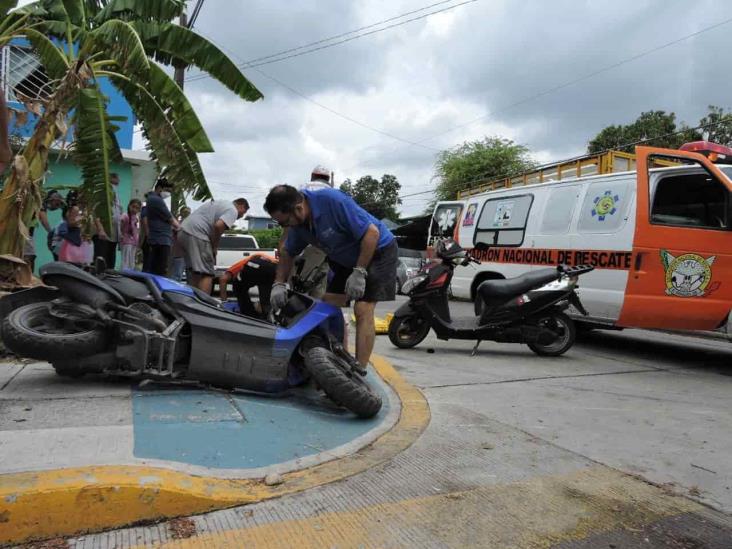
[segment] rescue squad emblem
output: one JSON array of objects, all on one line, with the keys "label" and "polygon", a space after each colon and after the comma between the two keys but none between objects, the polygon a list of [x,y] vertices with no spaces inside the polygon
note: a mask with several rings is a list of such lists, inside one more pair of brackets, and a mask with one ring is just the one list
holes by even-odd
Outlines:
[{"label": "rescue squad emblem", "polygon": [[720,283],[710,284],[712,276],[712,265],[715,260],[715,256],[705,258],[697,254],[689,253],[675,257],[666,250],[661,250],[661,260],[664,266],[665,272],[666,294],[681,297],[701,297],[717,289]]},{"label": "rescue squad emblem", "polygon": [[596,215],[599,221],[604,221],[607,215],[614,215],[617,210],[617,205],[620,200],[619,195],[614,195],[610,190],[606,190],[603,195],[595,197],[594,202],[594,207],[591,214],[594,218]]}]

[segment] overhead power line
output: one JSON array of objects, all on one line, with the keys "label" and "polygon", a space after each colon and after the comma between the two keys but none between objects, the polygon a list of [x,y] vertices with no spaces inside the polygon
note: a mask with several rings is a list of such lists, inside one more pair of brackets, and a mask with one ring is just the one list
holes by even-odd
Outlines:
[{"label": "overhead power line", "polygon": [[459,125],[454,126],[444,131],[427,138],[418,141],[418,143],[425,143],[449,133],[495,116],[519,106],[589,79],[667,48],[704,33],[728,24],[732,21],[732,17],[723,21],[663,44],[646,50],[606,66],[597,70],[564,82],[552,87],[531,95],[486,114]]},{"label": "overhead power line", "polygon": [[[455,4],[390,25],[366,32],[361,31],[372,28],[439,5],[447,3],[454,0],[446,0],[409,12],[348,32],[319,40],[308,44],[244,62],[238,65],[240,69],[254,68],[269,64],[275,63],[326,49],[381,32],[429,17],[429,16],[448,11],[467,4],[473,3],[479,0],[468,0]],[[188,78],[187,81],[191,82],[211,78],[209,74],[200,74]],[[334,42],[330,41],[343,37],[348,37]],[[359,33],[354,36],[348,35]]]},{"label": "overhead power line", "polygon": [[266,78],[278,84],[292,93],[313,104],[341,118],[359,126],[379,134],[404,143],[440,153],[440,149],[422,144],[418,142],[409,140],[371,126],[363,122],[341,113],[315,100],[276,78],[266,73],[259,69],[253,69]]},{"label": "overhead power line", "polygon": [[198,1],[187,23],[187,28],[192,30],[199,16],[205,0],[198,0]]}]

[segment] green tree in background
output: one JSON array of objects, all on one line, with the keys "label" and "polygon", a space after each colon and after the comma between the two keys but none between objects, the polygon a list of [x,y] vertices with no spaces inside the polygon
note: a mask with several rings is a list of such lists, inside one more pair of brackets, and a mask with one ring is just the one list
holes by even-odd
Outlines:
[{"label": "green tree in background", "polygon": [[33,133],[14,162],[12,171],[5,181],[0,200],[0,254],[22,255],[23,245],[40,207],[42,181],[47,170],[49,150],[56,141],[69,133],[68,117],[73,112],[73,158],[81,168],[83,179],[81,194],[86,208],[100,219],[106,230],[110,231],[112,194],[110,180],[111,164],[122,157],[115,135],[115,118],[107,114],[108,99],[101,91],[101,82],[107,78],[127,101],[141,124],[152,155],[162,173],[182,191],[193,193],[193,199],[201,200],[211,197],[196,153],[212,152],[213,148],[186,96],[162,67],[180,63],[195,66],[217,79],[242,99],[253,101],[263,97],[229,58],[208,40],[188,29],[171,22],[185,10],[186,0],[40,0],[14,10],[18,0],[0,0],[0,47],[17,38],[26,38],[30,43],[50,80],[42,96],[27,99],[27,107],[38,116]]},{"label": "green tree in background", "polygon": [[486,137],[482,140],[467,142],[454,148],[440,152],[438,156],[435,168],[435,174],[439,181],[436,190],[436,200],[451,200],[456,198],[458,192],[477,185],[483,182],[529,170],[535,166],[527,147],[515,143],[511,140],[498,137]]},{"label": "green tree in background", "polygon": [[352,196],[357,203],[379,220],[386,218],[394,221],[398,220],[397,206],[402,203],[398,196],[401,186],[395,175],[384,174],[380,181],[369,175],[364,176],[358,179],[355,184],[348,179],[340,186],[341,190]]},{"label": "green tree in background", "polygon": [[608,150],[616,150],[633,153],[636,145],[622,146],[628,143],[643,141],[643,145],[676,149],[684,143],[702,139],[702,135],[698,130],[694,130],[684,123],[677,126],[675,113],[657,110],[644,112],[631,124],[623,125],[612,125],[605,128],[589,141],[588,152],[593,154]]},{"label": "green tree in background", "polygon": [[727,146],[732,146],[732,112],[725,112],[723,108],[710,105],[708,108],[708,114],[700,119],[699,126],[708,126],[700,130],[705,140]]}]

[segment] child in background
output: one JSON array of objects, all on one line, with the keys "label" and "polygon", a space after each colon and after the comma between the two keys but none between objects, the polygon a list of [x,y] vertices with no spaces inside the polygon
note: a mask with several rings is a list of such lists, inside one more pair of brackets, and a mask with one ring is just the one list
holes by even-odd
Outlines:
[{"label": "child in background", "polygon": [[81,227],[82,217],[81,212],[78,206],[65,206],[62,213],[64,220],[56,229],[55,253],[59,256],[59,260],[82,266],[89,264],[93,256],[93,251],[92,246],[88,239],[82,238]]},{"label": "child in background", "polygon": [[139,234],[140,220],[139,213],[142,207],[142,202],[138,199],[131,199],[128,205],[127,212],[120,217],[120,227],[121,231],[120,240],[120,244],[122,256],[122,269],[134,270],[136,266],[136,254],[139,241]]}]

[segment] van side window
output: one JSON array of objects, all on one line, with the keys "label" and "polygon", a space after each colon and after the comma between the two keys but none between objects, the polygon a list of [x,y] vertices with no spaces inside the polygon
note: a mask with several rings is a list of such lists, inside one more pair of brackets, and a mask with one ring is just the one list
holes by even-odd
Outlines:
[{"label": "van side window", "polygon": [[588,186],[581,208],[578,225],[578,234],[610,234],[618,232],[625,224],[627,220],[626,214],[632,198],[632,194],[627,179],[615,179],[603,181],[595,181]]},{"label": "van side window", "polygon": [[523,243],[528,216],[533,202],[533,195],[517,195],[519,196],[504,197],[488,200],[484,204],[476,226],[474,237],[474,244],[483,243],[493,246],[519,246]]},{"label": "van side window", "polygon": [[577,201],[578,186],[571,186],[552,189],[546,204],[540,230],[541,234],[552,235],[566,234],[569,230],[570,225]]},{"label": "van side window", "polygon": [[437,206],[433,214],[430,232],[430,237],[452,237],[454,231],[459,217],[462,210],[462,206],[458,204],[442,204]]},{"label": "van side window", "polygon": [[715,229],[725,229],[729,228],[728,209],[728,193],[724,185],[707,173],[670,175],[662,176],[656,186],[651,211],[651,223],[661,225]]}]

